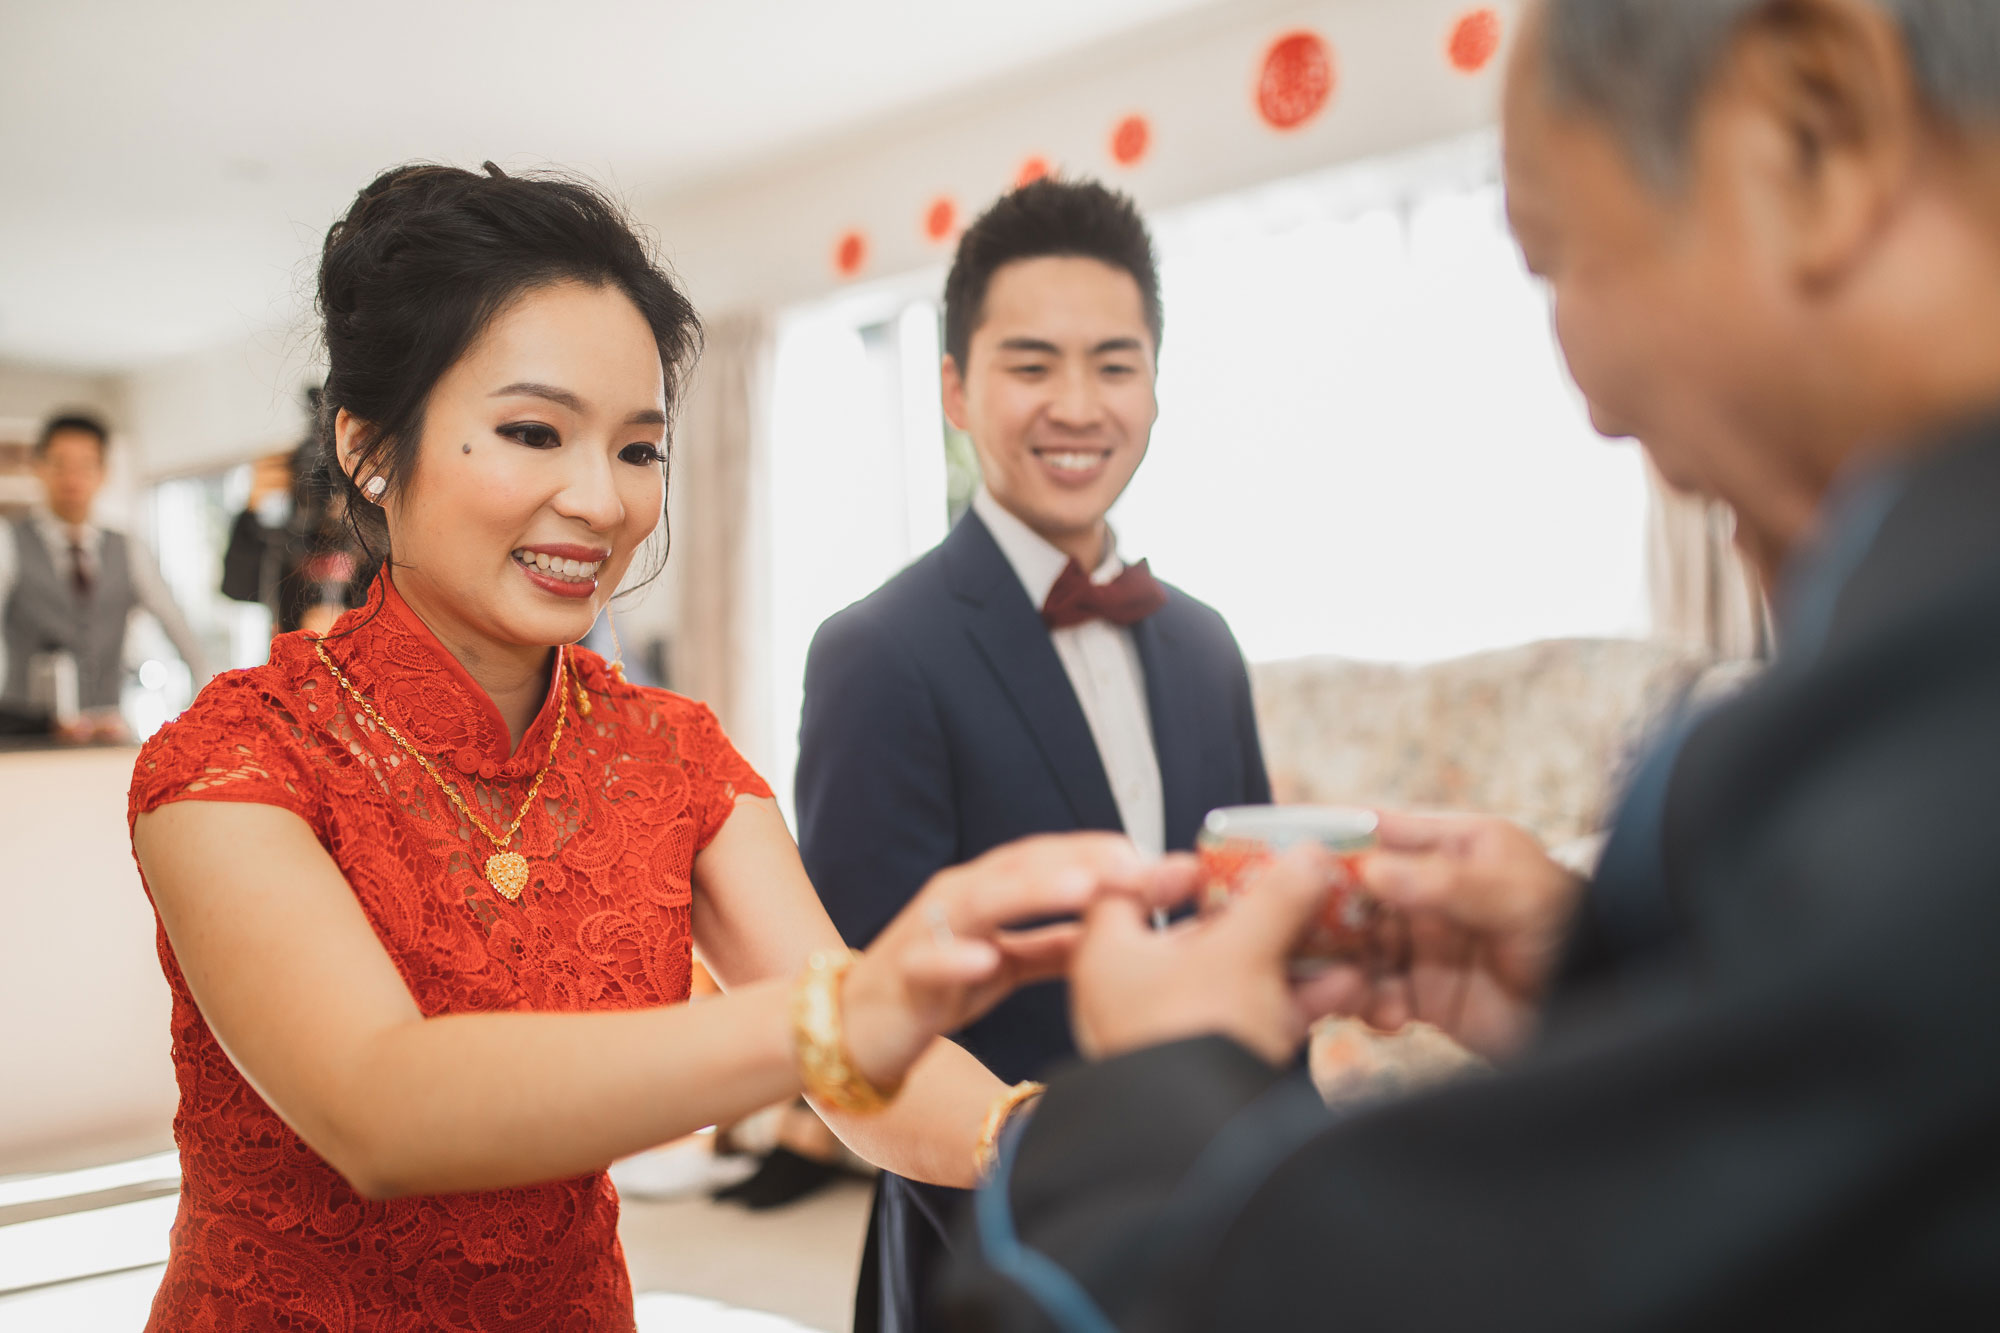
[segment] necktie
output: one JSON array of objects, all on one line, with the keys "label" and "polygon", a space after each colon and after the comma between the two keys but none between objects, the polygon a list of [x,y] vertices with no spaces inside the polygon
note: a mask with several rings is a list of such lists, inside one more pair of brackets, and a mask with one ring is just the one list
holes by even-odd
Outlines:
[{"label": "necktie", "polygon": [[1093,584],[1078,562],[1071,560],[1052,588],[1042,610],[1043,619],[1050,629],[1063,629],[1102,619],[1120,626],[1130,626],[1157,612],[1167,601],[1166,591],[1142,560],[1127,567],[1118,577],[1104,584]]},{"label": "necktie", "polygon": [[70,545],[70,553],[72,557],[72,586],[79,601],[88,601],[92,591],[92,582],[83,546],[80,540],[72,538]]}]

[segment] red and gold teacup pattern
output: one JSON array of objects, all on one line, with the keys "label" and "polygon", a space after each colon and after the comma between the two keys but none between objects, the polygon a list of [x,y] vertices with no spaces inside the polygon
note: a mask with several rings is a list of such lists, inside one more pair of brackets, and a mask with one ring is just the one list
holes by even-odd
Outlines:
[{"label": "red and gold teacup pattern", "polygon": [[[1202,874],[1205,911],[1217,909],[1248,888],[1260,872],[1290,849],[1304,842],[1316,842],[1337,854],[1351,881],[1358,858],[1375,845],[1376,815],[1366,810],[1325,806],[1241,806],[1211,811],[1195,843]],[[1330,893],[1318,927],[1300,956],[1311,958],[1349,957],[1362,953],[1379,910],[1375,899],[1357,889],[1341,886]]]}]

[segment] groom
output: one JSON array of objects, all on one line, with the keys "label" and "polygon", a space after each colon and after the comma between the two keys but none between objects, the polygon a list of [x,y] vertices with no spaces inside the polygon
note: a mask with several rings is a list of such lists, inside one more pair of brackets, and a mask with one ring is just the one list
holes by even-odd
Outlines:
[{"label": "groom", "polygon": [[[804,864],[850,946],[864,947],[935,872],[1022,836],[1082,829],[1123,830],[1145,854],[1189,848],[1208,809],[1270,799],[1246,670],[1222,617],[1123,558],[1105,517],[1142,462],[1157,413],[1154,388],[1162,319],[1152,240],[1130,200],[1095,183],[1045,179],[1004,196],[963,235],[945,290],[944,412],[973,441],[984,479],[969,513],[939,547],[818,631],[807,665],[796,793]],[[900,1333],[919,1329],[955,1192],[884,1175],[879,1188],[857,1296],[855,1329]],[[1054,983],[1021,991],[957,1038],[1005,1082],[1034,1078],[1073,1053],[1064,986]]]}]

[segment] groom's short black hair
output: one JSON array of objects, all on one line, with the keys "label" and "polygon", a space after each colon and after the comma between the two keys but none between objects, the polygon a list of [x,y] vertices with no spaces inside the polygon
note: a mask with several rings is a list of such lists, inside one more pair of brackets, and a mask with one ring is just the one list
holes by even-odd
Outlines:
[{"label": "groom's short black hair", "polygon": [[1156,352],[1164,329],[1156,260],[1149,231],[1131,199],[1094,181],[1045,177],[1002,196],[964,232],[944,289],[944,349],[964,371],[972,335],[983,320],[986,295],[994,273],[1009,263],[1044,257],[1084,257],[1127,272],[1137,284]]}]

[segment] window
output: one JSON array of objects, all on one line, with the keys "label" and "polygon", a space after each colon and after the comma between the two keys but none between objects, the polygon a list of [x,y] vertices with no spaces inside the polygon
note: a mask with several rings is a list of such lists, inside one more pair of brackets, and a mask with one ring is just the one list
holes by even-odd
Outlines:
[{"label": "window", "polygon": [[[1505,224],[1495,137],[1485,134],[1381,161],[1352,165],[1155,215],[1167,322],[1159,385],[1160,414],[1148,458],[1112,516],[1124,551],[1225,613],[1251,661],[1325,654],[1420,663],[1550,637],[1639,635],[1645,631],[1644,562],[1647,484],[1637,447],[1599,439],[1559,358],[1544,292],[1526,271]],[[940,540],[967,487],[965,443],[945,432],[938,409],[938,273],[794,312],[783,322],[776,368],[772,484],[776,783],[789,789],[806,647],[818,625]]]},{"label": "window", "polygon": [[866,595],[946,535],[950,489],[945,429],[939,402],[940,339],[936,304],[908,283],[793,312],[780,322],[775,360],[769,503],[771,543],[772,758],[766,772],[789,818],[805,662],[812,637],[823,620]]},{"label": "window", "polygon": [[1386,161],[1352,166],[1168,213],[1155,220],[1167,319],[1160,380],[1160,416],[1149,457],[1113,516],[1124,549],[1226,614],[1252,661],[1320,654],[1416,663],[1551,637],[1636,635],[1644,631],[1645,478],[1637,447],[1598,438],[1556,351],[1545,295],[1526,271],[1505,225],[1495,139],[1483,136]]}]

